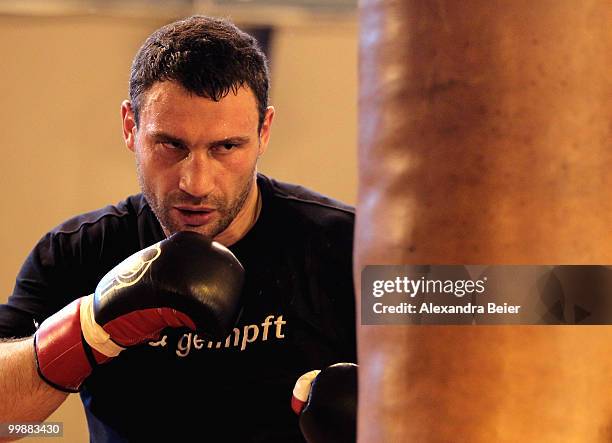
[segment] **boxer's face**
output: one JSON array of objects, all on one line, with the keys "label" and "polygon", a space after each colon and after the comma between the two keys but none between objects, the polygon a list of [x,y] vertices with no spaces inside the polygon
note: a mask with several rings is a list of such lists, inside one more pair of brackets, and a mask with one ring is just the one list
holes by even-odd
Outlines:
[{"label": "boxer's face", "polygon": [[139,126],[135,125],[130,104],[125,101],[122,107],[124,134],[127,146],[135,153],[139,183],[143,192],[167,235],[182,230],[196,231],[211,238],[227,234],[238,226],[242,226],[248,206],[252,209],[254,202],[255,178],[257,159],[266,150],[274,109],[269,108],[260,132],[258,134],[258,116],[256,99],[250,89],[243,87],[236,94],[232,92],[217,102],[188,93],[176,82],[157,82],[145,93],[141,102]]}]

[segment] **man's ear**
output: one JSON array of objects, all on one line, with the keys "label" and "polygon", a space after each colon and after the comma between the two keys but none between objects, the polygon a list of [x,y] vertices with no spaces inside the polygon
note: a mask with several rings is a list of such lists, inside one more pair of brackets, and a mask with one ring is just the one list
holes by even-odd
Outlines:
[{"label": "man's ear", "polygon": [[268,106],[261,128],[260,133],[260,139],[258,156],[262,155],[266,151],[270,137],[271,131],[271,127],[273,119],[275,114],[275,110],[273,106]]},{"label": "man's ear", "polygon": [[121,112],[123,132],[124,140],[126,145],[129,150],[134,151],[135,141],[135,134],[137,129],[134,114],[130,100],[124,100],[121,105]]}]

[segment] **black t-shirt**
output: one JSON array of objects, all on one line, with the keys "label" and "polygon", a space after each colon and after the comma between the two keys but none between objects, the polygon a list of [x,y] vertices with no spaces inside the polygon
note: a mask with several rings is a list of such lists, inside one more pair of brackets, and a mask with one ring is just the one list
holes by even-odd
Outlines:
[{"label": "black t-shirt", "polygon": [[[303,441],[294,415],[290,408],[291,392],[296,379],[305,372],[342,361],[356,361],[354,293],[352,279],[352,247],[354,212],[352,208],[301,187],[278,182],[259,174],[258,183],[262,197],[262,209],[258,220],[245,237],[230,247],[246,269],[242,314],[231,335],[225,341],[211,342],[188,330],[165,330],[159,341],[126,350],[112,361],[96,368],[81,390],[92,441],[139,441],[282,442]],[[93,292],[100,278],[127,256],[164,238],[160,225],[142,195],[135,195],[116,205],[73,218],[44,236],[28,257],[18,276],[13,294],[6,305],[0,305],[0,337],[30,336],[35,330],[34,322],[40,322],[76,298]]]}]

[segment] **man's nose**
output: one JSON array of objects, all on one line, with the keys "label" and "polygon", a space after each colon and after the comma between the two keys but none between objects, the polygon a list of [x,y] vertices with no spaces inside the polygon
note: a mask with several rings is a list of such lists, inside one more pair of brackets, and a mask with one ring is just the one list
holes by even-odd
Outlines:
[{"label": "man's nose", "polygon": [[179,184],[179,188],[183,191],[195,197],[201,198],[207,196],[212,192],[214,185],[214,166],[212,160],[209,156],[207,151],[192,151],[182,162],[181,174]]}]

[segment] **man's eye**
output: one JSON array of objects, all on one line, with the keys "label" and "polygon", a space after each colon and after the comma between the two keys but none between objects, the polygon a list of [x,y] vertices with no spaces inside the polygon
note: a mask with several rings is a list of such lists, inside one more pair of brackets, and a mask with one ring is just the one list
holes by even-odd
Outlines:
[{"label": "man's eye", "polygon": [[161,142],[161,144],[165,149],[174,150],[178,150],[183,148],[184,147],[180,144],[175,142]]},{"label": "man's eye", "polygon": [[233,151],[238,145],[234,143],[223,143],[225,144],[220,144],[214,147],[212,151],[219,153],[228,153]]}]

